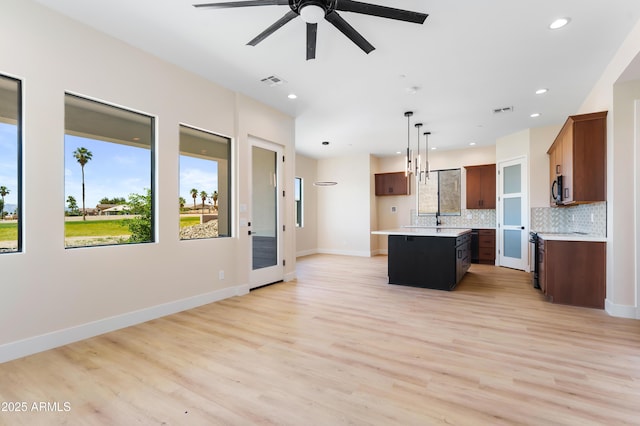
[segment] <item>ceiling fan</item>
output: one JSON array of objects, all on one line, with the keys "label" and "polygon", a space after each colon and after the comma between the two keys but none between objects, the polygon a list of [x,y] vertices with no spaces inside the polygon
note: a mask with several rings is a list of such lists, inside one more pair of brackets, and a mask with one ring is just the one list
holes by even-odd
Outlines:
[{"label": "ceiling fan", "polygon": [[414,23],[423,24],[428,15],[421,13],[355,1],[349,0],[253,0],[249,1],[222,2],[218,3],[194,4],[195,8],[210,8],[217,9],[260,6],[283,5],[289,6],[290,10],[281,18],[253,39],[246,44],[255,46],[277,30],[299,15],[307,24],[306,60],[315,59],[317,34],[317,23],[323,19],[327,20],[351,40],[367,54],[375,49],[370,43],[339,15],[337,11],[351,12]]}]

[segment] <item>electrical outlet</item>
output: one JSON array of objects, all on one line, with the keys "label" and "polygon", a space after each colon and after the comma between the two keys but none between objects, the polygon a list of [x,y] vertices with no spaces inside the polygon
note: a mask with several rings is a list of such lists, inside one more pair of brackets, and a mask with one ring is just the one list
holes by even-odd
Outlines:
[{"label": "electrical outlet", "polygon": [[219,273],[219,280],[224,280],[225,275],[224,270],[220,270]]},{"label": "electrical outlet", "polygon": [[594,220],[594,215],[595,214],[591,213],[591,221],[593,224]]},{"label": "electrical outlet", "polygon": [[392,206],[391,209],[391,213],[395,213],[397,212],[397,208],[396,206]]},{"label": "electrical outlet", "polygon": [[571,220],[572,222],[575,221],[575,216],[573,213],[571,216]]}]

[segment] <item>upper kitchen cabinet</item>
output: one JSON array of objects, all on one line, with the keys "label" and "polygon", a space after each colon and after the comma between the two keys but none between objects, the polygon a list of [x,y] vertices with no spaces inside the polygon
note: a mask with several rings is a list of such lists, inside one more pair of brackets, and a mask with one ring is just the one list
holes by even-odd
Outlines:
[{"label": "upper kitchen cabinet", "polygon": [[405,172],[394,172],[392,173],[385,173],[375,174],[375,196],[388,195],[410,195],[410,186],[409,179]]},{"label": "upper kitchen cabinet", "polygon": [[487,164],[489,165],[466,166],[466,209],[496,209],[496,164]]},{"label": "upper kitchen cabinet", "polygon": [[[550,160],[550,177],[551,205],[583,203],[606,201],[606,123],[607,111],[594,113],[570,116],[565,123],[548,152]],[[556,197],[559,191],[561,197]],[[561,186],[561,190],[557,189]]]}]

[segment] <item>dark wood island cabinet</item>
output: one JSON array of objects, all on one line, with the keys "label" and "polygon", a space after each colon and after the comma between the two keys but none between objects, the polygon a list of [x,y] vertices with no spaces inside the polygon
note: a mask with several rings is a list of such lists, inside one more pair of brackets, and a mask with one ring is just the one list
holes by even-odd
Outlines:
[{"label": "dark wood island cabinet", "polygon": [[[469,268],[471,261],[471,229],[462,230],[433,229],[425,232],[407,231],[403,235],[401,230],[394,234],[388,232],[388,270],[389,284],[394,284],[443,290],[452,290],[460,281]],[[384,233],[384,231],[373,233]]]}]

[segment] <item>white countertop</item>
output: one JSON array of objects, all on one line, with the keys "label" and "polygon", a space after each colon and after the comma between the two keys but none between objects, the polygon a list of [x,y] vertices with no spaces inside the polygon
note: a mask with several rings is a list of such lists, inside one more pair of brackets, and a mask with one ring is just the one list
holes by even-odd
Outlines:
[{"label": "white countertop", "polygon": [[591,235],[587,234],[573,233],[543,232],[537,232],[538,236],[544,240],[567,241],[574,241],[597,242],[605,242],[607,241],[606,237],[596,236]]},{"label": "white countertop", "polygon": [[386,230],[372,231],[372,234],[381,235],[393,235],[416,236],[439,237],[457,237],[466,233],[471,233],[471,228],[457,228],[435,227],[430,228],[426,227],[404,227],[402,228],[390,229]]}]

